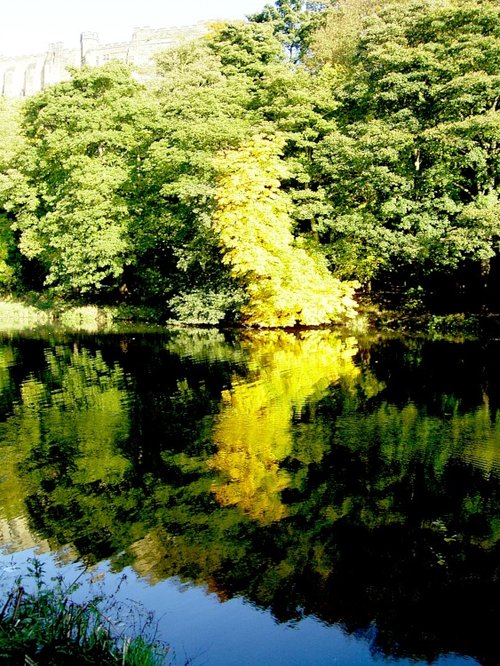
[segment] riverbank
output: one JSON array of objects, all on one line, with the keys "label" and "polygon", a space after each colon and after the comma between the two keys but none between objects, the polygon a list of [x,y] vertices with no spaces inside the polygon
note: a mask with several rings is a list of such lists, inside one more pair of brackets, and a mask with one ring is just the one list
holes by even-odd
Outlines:
[{"label": "riverbank", "polygon": [[398,333],[421,334],[432,338],[451,337],[477,337],[481,336],[496,337],[500,336],[500,314],[491,312],[473,313],[462,312],[446,314],[424,313],[418,314],[408,314],[403,311],[389,310],[367,312],[367,318],[369,322],[369,327],[379,331],[389,331]]},{"label": "riverbank", "polygon": [[[164,313],[157,308],[121,305],[117,306],[82,305],[63,302],[24,301],[20,299],[2,299],[0,303],[0,331],[16,329],[21,330],[50,326],[58,326],[69,329],[84,330],[91,333],[108,331],[125,325],[140,326],[155,326],[176,325],[175,321],[167,319]],[[490,312],[470,313],[464,312],[441,314],[426,312],[413,313],[403,309],[394,309],[384,308],[367,301],[360,304],[358,318],[349,323],[349,328],[356,332],[372,331],[420,334],[436,337],[459,336],[474,337],[482,335],[500,336],[500,314]]]},{"label": "riverbank", "polygon": [[127,322],[137,324],[150,324],[155,325],[165,323],[165,319],[160,312],[152,308],[147,308],[123,306],[106,306],[73,304],[62,302],[24,301],[20,299],[13,299],[7,298],[0,301],[0,331],[13,329],[20,330],[49,326],[60,326],[64,328],[81,329],[91,332],[97,332],[111,329],[116,325],[122,325]]},{"label": "riverbank", "polygon": [[[169,648],[142,635],[129,636],[123,629],[123,610],[113,595],[107,597],[101,594],[94,594],[82,602],[75,602],[74,595],[82,585],[82,580],[67,584],[60,575],[47,581],[40,560],[30,559],[27,572],[20,578],[15,586],[0,596],[0,661],[31,666],[58,664],[93,664],[101,666],[120,664],[124,666],[158,666],[165,664]],[[148,619],[143,625],[143,632],[152,621]]]}]

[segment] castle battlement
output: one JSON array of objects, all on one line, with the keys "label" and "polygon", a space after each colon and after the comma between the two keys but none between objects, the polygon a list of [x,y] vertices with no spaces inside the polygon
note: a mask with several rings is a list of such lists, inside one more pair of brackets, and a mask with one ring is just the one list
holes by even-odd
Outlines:
[{"label": "castle battlement", "polygon": [[141,67],[152,64],[154,54],[174,47],[188,40],[195,39],[207,33],[207,24],[199,23],[191,26],[163,28],[154,28],[149,26],[134,28],[131,40],[122,42],[101,44],[97,33],[87,31],[80,34],[80,48],[66,48],[63,42],[50,43],[45,53],[11,57],[0,56],[0,94],[6,97],[23,98],[34,94],[50,85],[69,79],[68,67],[99,66],[111,61],[116,60]]}]

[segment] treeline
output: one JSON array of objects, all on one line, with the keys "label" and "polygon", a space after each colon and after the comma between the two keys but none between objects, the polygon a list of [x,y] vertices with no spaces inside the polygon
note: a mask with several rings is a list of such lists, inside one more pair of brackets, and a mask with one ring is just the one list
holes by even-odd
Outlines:
[{"label": "treeline", "polygon": [[17,106],[0,99],[0,282],[4,292],[52,294],[69,299],[153,306],[185,322],[215,324],[234,320],[261,327],[340,322],[355,315],[354,291],[398,293],[402,302],[419,304],[427,297],[450,305],[454,297],[465,291],[477,302],[495,293],[500,231],[499,177],[500,171],[500,6],[497,0],[443,0],[384,2],[357,0],[313,2],[278,0],[244,22],[214,24],[207,36],[158,55],[155,74],[141,79],[120,63],[74,70],[70,81],[53,86]]}]

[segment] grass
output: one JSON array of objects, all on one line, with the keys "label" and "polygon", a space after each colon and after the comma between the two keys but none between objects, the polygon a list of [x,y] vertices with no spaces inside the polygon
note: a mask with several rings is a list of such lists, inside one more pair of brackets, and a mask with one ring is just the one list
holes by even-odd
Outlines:
[{"label": "grass", "polygon": [[49,317],[47,313],[32,306],[18,302],[6,301],[0,301],[0,330],[9,330],[12,328],[28,328],[45,325],[49,322]]},{"label": "grass", "polygon": [[39,302],[34,305],[26,302],[4,299],[0,301],[0,331],[20,330],[29,329],[50,325],[57,325],[64,328],[95,332],[110,327],[113,323],[117,308],[105,307],[100,307],[89,305],[80,306],[54,302],[48,303]]},{"label": "grass", "polygon": [[27,294],[24,298],[19,300],[9,297],[0,297],[0,331],[8,331],[32,329],[48,326],[66,330],[76,330],[91,333],[112,330],[125,324],[136,325],[160,325],[165,323],[165,315],[161,310],[149,307],[120,305],[114,306],[80,305],[34,294]]},{"label": "grass", "polygon": [[124,607],[113,597],[107,599],[101,595],[95,595],[80,604],[72,600],[72,596],[81,585],[77,581],[68,585],[59,577],[51,578],[48,584],[45,579],[42,566],[35,558],[29,561],[28,575],[23,579],[18,579],[15,586],[7,593],[0,606],[0,662],[14,666],[42,666],[87,665],[158,666],[165,663],[170,651],[167,646],[149,638],[154,621],[152,615],[142,613],[140,630],[134,636],[128,635],[123,628]]}]

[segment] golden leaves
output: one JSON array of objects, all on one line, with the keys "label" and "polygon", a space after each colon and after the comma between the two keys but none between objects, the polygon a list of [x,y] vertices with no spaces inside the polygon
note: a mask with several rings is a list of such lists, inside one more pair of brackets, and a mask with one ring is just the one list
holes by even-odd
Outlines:
[{"label": "golden leaves", "polygon": [[223,261],[231,266],[231,272],[246,289],[249,299],[243,310],[244,321],[247,325],[261,327],[292,327],[298,325],[313,326],[340,321],[354,317],[356,304],[353,299],[353,286],[333,278],[321,256],[310,254],[295,242],[289,210],[291,206],[288,196],[281,188],[281,180],[289,175],[285,163],[280,159],[282,139],[257,136],[238,150],[228,151],[216,161],[221,174],[217,194],[217,208],[213,216],[213,226],[224,254]]},{"label": "golden leaves", "polygon": [[287,458],[294,457],[294,438],[292,430],[292,416],[301,412],[308,400],[319,400],[331,384],[342,380],[352,381],[360,372],[353,362],[353,357],[357,350],[355,340],[351,338],[343,340],[329,331],[308,331],[299,336],[279,331],[248,335],[246,344],[250,357],[250,364],[255,370],[247,381],[235,381],[230,391],[224,392],[221,410],[216,423],[214,437],[219,449],[210,463],[211,467],[221,473],[221,480],[216,482],[212,489],[218,501],[224,506],[237,506],[251,518],[265,524],[284,518],[288,510],[281,500],[281,492],[292,483],[291,474],[280,465]]}]

